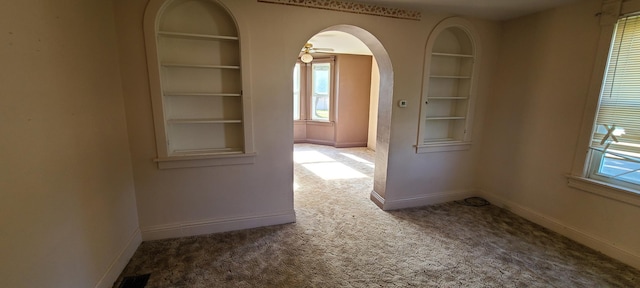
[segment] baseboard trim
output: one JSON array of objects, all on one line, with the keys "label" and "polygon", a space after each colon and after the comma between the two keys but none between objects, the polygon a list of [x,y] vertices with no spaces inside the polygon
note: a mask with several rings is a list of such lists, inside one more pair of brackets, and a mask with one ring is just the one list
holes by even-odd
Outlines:
[{"label": "baseboard trim", "polygon": [[367,147],[367,142],[336,142],[334,146],[334,147],[339,148],[345,148],[362,147]]},{"label": "baseboard trim", "polygon": [[384,210],[384,207],[385,199],[374,190],[372,190],[370,194],[370,200],[376,204],[379,208]]},{"label": "baseboard trim", "polygon": [[512,212],[535,223],[567,237],[573,240],[627,264],[635,268],[640,270],[640,255],[620,247],[613,243],[607,240],[583,231],[577,228],[564,224],[559,220],[545,215],[499,196],[485,191],[479,191],[480,196],[485,198],[494,205],[503,208]]},{"label": "baseboard trim", "polygon": [[371,192],[371,200],[384,210],[394,210],[417,207],[438,204],[452,201],[459,200],[473,196],[477,194],[474,190],[459,190],[457,191],[451,191],[434,193],[417,197],[407,198],[390,201],[384,198],[374,191]]},{"label": "baseboard trim", "polygon": [[140,245],[142,241],[141,229],[136,229],[125,246],[115,258],[112,262],[107,270],[102,277],[95,286],[97,288],[109,288],[113,287],[114,283],[122,272],[137,249]]},{"label": "baseboard trim", "polygon": [[185,222],[176,224],[160,225],[141,228],[143,241],[166,239],[215,233],[254,228],[258,227],[290,223],[295,222],[295,210],[285,212],[270,214],[218,219],[212,219],[200,221]]}]

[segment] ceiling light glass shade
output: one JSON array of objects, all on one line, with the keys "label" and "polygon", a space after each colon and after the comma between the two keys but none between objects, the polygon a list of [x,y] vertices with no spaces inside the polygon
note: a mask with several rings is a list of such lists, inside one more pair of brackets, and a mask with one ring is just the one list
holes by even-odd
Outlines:
[{"label": "ceiling light glass shade", "polygon": [[305,63],[309,63],[313,60],[313,56],[310,54],[306,53],[304,54],[300,57],[301,61]]}]

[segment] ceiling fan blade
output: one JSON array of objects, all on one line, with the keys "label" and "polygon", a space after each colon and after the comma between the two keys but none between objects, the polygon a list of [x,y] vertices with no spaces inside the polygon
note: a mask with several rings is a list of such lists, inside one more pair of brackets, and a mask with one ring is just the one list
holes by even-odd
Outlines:
[{"label": "ceiling fan blade", "polygon": [[335,50],[332,48],[312,48],[309,50],[322,51],[326,51],[331,52]]}]

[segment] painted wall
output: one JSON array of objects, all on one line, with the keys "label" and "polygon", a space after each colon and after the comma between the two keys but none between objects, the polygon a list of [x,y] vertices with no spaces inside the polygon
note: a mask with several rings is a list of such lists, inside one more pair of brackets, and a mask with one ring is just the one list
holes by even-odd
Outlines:
[{"label": "painted wall", "polygon": [[[432,28],[447,15],[425,13],[421,21],[405,20],[298,7],[261,3],[251,0],[223,0],[238,22],[243,52],[243,61],[250,79],[245,94],[250,96],[253,107],[253,128],[257,156],[254,164],[166,170],[158,170],[152,160],[156,154],[142,26],[143,14],[147,1],[133,1],[117,0],[116,5],[116,16],[124,92],[140,224],[144,239],[166,238],[293,221],[293,180],[292,149],[293,137],[291,68],[294,64],[300,48],[311,36],[330,26],[345,24],[361,27],[373,34],[383,45],[391,60],[391,65],[377,61],[382,69],[393,67],[393,73],[380,76],[383,83],[394,83],[381,88],[381,93],[393,89],[394,99],[408,99],[411,107],[401,110],[390,104],[393,99],[381,99],[380,118],[391,117],[391,124],[377,131],[379,135],[392,135],[391,140],[378,141],[376,188],[382,197],[398,200],[409,200],[398,204],[407,206],[425,205],[424,201],[412,201],[417,198],[443,201],[462,196],[442,192],[463,190],[468,191],[474,188],[472,162],[478,150],[427,155],[416,155],[413,146],[416,141],[422,78],[422,65],[425,43]],[[472,20],[480,32],[486,54],[485,63],[490,66],[499,35],[499,26],[493,22]],[[484,99],[488,93],[489,74],[482,72],[479,98]],[[432,193],[441,193],[437,199],[429,197]]]},{"label": "painted wall", "polygon": [[494,204],[503,205],[528,218],[635,266],[640,268],[640,230],[635,228],[640,217],[640,207],[634,206],[568,187],[565,175],[571,172],[579,135],[585,104],[596,57],[596,52],[600,32],[599,17],[593,16],[600,11],[601,1],[592,0],[509,21],[504,23],[500,52],[494,84],[494,91],[487,106],[483,143],[482,158],[477,167],[479,188]]},{"label": "painted wall", "polygon": [[0,127],[3,135],[0,140],[0,278],[4,287],[110,287],[141,241],[138,226],[131,161],[128,144],[115,34],[112,1],[83,1],[79,0],[39,1],[6,1],[0,10]]},{"label": "painted wall", "polygon": [[337,91],[336,108],[336,129],[335,134],[336,142],[335,147],[366,147],[368,132],[370,99],[372,56],[358,55],[337,55],[336,69],[337,73],[336,78]]},{"label": "painted wall", "polygon": [[377,125],[378,103],[379,97],[380,75],[378,66],[375,57],[372,57],[371,78],[370,96],[369,113],[368,134],[367,147],[372,150],[376,151]]},{"label": "painted wall", "polygon": [[[332,123],[313,121],[294,121],[294,143],[311,143],[341,147],[366,147],[369,121],[369,101],[371,85],[371,56],[341,54],[335,56],[334,91],[331,103],[334,114]],[[301,99],[302,106],[306,108],[308,101]]]}]

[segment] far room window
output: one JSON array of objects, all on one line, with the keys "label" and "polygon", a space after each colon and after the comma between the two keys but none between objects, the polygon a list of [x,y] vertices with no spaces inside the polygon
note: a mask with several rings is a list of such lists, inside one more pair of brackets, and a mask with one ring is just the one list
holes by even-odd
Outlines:
[{"label": "far room window", "polygon": [[640,15],[620,18],[617,23],[609,54],[608,62],[601,90],[600,100],[591,140],[590,147],[591,153],[588,170],[588,176],[593,179],[607,182],[612,184],[640,190]]},{"label": "far room window", "polygon": [[294,99],[293,116],[293,120],[330,122],[332,119],[332,110],[333,72],[333,58],[323,58],[319,59],[314,59],[312,63],[307,64],[299,62],[295,65],[293,73],[293,94]]}]

